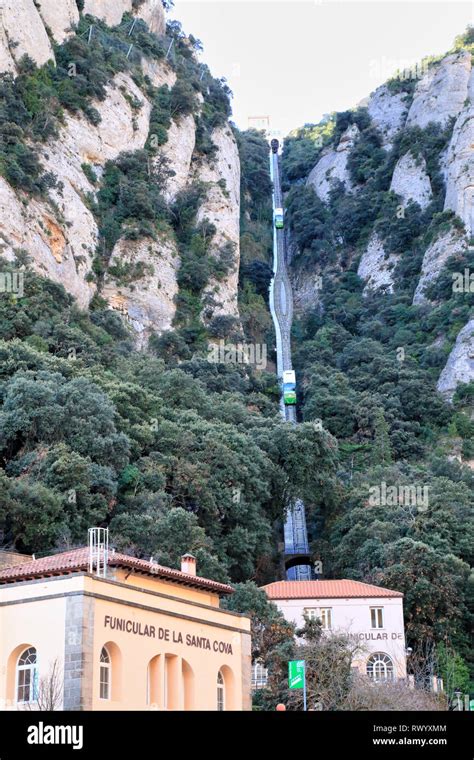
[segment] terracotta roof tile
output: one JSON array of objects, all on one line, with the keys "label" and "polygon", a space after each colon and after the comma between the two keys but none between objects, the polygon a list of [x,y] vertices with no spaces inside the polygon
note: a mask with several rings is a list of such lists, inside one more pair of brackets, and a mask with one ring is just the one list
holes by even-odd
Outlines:
[{"label": "terracotta roof tile", "polygon": [[[76,571],[87,571],[89,567],[89,550],[87,546],[77,549],[29,561],[0,570],[0,584],[35,578],[61,575]],[[109,551],[108,565],[112,567],[124,567],[159,578],[166,579],[186,585],[209,590],[222,594],[228,594],[233,593],[233,588],[226,584],[186,573],[154,563],[116,552]]]},{"label": "terracotta roof tile", "polygon": [[381,587],[352,580],[343,579],[341,580],[286,581],[278,581],[262,587],[270,599],[308,599],[331,598],[357,598],[380,597],[403,597],[403,593]]}]

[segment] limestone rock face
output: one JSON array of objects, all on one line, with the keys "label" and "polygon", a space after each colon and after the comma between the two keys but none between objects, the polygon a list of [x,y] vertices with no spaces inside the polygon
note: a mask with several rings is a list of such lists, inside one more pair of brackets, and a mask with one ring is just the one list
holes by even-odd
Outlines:
[{"label": "limestone rock face", "polygon": [[49,27],[56,42],[60,44],[69,36],[69,31],[71,27],[79,22],[79,13],[76,0],[37,0],[38,11],[45,26]]},{"label": "limestone rock face", "polygon": [[[85,308],[93,295],[94,287],[85,280],[91,261],[90,250],[95,248],[97,237],[97,228],[91,213],[83,206],[76,204],[75,209],[78,215],[76,230],[78,238],[73,240],[70,230],[58,222],[49,206],[43,203],[18,196],[3,178],[0,178],[0,252],[7,260],[14,261],[16,251],[23,249],[30,255],[33,268],[41,275],[64,285],[65,289],[75,297],[80,307]],[[25,280],[25,292],[27,296],[27,274]],[[86,249],[81,248],[83,242]]]},{"label": "limestone rock face", "polygon": [[457,117],[463,108],[468,94],[468,88],[471,71],[471,54],[466,51],[447,56],[438,64],[431,67],[419,81],[416,86],[414,98],[407,117],[406,126],[418,126],[424,129],[431,121],[445,125],[452,116]]},{"label": "limestone rock face", "polygon": [[157,61],[145,58],[142,58],[142,65],[143,73],[149,77],[153,85],[158,88],[166,84],[170,88],[172,88],[176,81],[177,77],[176,73],[172,68],[162,61]]},{"label": "limestone rock face", "polygon": [[123,14],[127,12],[135,12],[138,17],[143,19],[148,25],[151,31],[158,35],[164,34],[165,28],[165,15],[163,5],[161,0],[143,0],[136,10],[133,6],[132,0],[85,0],[84,7],[84,13],[89,14],[105,21],[110,26],[118,25],[121,21]]},{"label": "limestone rock face", "polygon": [[[53,173],[58,184],[49,191],[49,199],[34,199],[16,191],[0,177],[0,256],[13,262],[20,249],[28,254],[31,267],[40,274],[62,284],[82,308],[87,308],[96,290],[91,271],[99,239],[97,223],[90,209],[90,201],[98,187],[84,170],[86,164],[100,181],[106,161],[115,159],[121,152],[142,149],[147,141],[150,127],[151,103],[129,75],[120,72],[107,87],[105,100],[91,103],[101,118],[96,127],[81,114],[65,113],[58,138],[36,148],[45,171]],[[212,138],[217,147],[216,157],[203,159],[195,152],[196,128],[194,116],[188,115],[171,124],[167,142],[161,149],[174,173],[167,190],[167,201],[172,202],[178,192],[198,180],[206,184],[206,196],[198,213],[198,222],[206,217],[217,227],[212,254],[218,258],[224,245],[229,243],[233,246],[234,266],[221,280],[210,283],[204,297],[211,314],[224,313],[238,317],[237,296],[239,252],[240,190],[240,164],[236,142],[229,126],[215,128]],[[174,317],[179,255],[173,236],[156,239],[120,240],[113,250],[108,271],[104,274],[103,294],[111,307],[123,312],[135,335],[137,347],[144,348],[150,335],[170,328]],[[0,0],[0,71],[17,72],[17,62],[27,53],[40,65],[55,57],[45,26],[58,43],[64,41],[79,18],[76,0]],[[131,12],[145,21],[153,33],[165,34],[165,17],[162,0],[85,0],[84,11],[112,25],[120,23],[124,12]],[[143,70],[155,87],[175,85],[176,73],[165,62],[142,59]]]},{"label": "limestone rock face", "polygon": [[432,242],[424,254],[420,278],[413,299],[413,304],[420,304],[428,302],[427,298],[424,294],[425,289],[436,280],[443,266],[451,256],[464,252],[467,247],[467,243],[463,235],[454,230],[450,230]]},{"label": "limestone rock face", "polygon": [[[96,104],[101,117],[100,123],[94,127],[87,119],[68,116],[60,139],[44,151],[43,162],[46,169],[53,172],[63,184],[63,190],[52,190],[51,195],[68,226],[67,237],[76,258],[86,256],[90,265],[97,243],[97,230],[95,221],[85,202],[86,194],[94,190],[85,176],[82,167],[83,163],[91,164],[100,170],[107,160],[114,159],[121,151],[141,149],[146,143],[151,106],[129,76],[121,73],[116,76],[112,85],[108,86],[106,99]],[[138,113],[134,112],[126,98],[127,94],[141,100],[142,105]]]},{"label": "limestone rock face", "polygon": [[468,235],[474,235],[474,68],[470,75],[469,101],[459,115],[455,124],[445,160],[446,193],[444,210],[453,210],[464,222]]},{"label": "limestone rock face", "polygon": [[437,389],[451,401],[458,385],[468,383],[474,381],[474,319],[470,319],[463,329],[459,333],[457,337],[456,342],[448,358],[446,365],[441,373],[438,382]]},{"label": "limestone rock face", "polygon": [[136,12],[139,18],[143,19],[147,24],[151,32],[159,36],[163,36],[166,31],[166,18],[162,0],[144,0],[138,8]]},{"label": "limestone rock face", "polygon": [[430,180],[426,172],[426,164],[424,158],[415,159],[411,152],[406,152],[398,161],[395,167],[390,187],[390,190],[401,196],[404,205],[406,205],[411,201],[418,203],[421,208],[425,208],[430,203],[432,196],[431,185]]},{"label": "limestone rock face", "polygon": [[323,153],[315,167],[313,168],[308,177],[307,184],[312,186],[320,199],[324,201],[328,200],[329,193],[335,180],[340,180],[345,184],[346,190],[350,190],[352,186],[347,166],[347,162],[350,151],[359,132],[358,127],[354,124],[349,127],[342,135],[336,150],[330,149]]},{"label": "limestone rock face", "polygon": [[370,117],[382,135],[384,147],[390,148],[393,140],[396,135],[404,125],[408,111],[407,96],[403,93],[392,94],[386,84],[382,85],[373,92],[368,100],[367,107]]},{"label": "limestone rock face", "polygon": [[[95,101],[94,106],[100,114],[101,119],[97,126],[92,125],[85,117],[66,115],[64,128],[59,139],[44,152],[50,157],[42,159],[46,164],[57,156],[62,154],[65,171],[72,163],[79,169],[84,162],[99,166],[114,158],[122,151],[132,151],[143,148],[148,137],[149,121],[151,110],[151,104],[127,74],[119,73],[107,88],[106,98],[102,101]],[[134,98],[142,104],[139,110],[133,110],[126,96]]]},{"label": "limestone rock face", "polygon": [[2,15],[2,11],[0,8],[0,73],[4,72],[15,73],[16,69],[15,61],[10,50],[8,36],[4,24],[4,20]]},{"label": "limestone rock face", "polygon": [[196,134],[196,127],[193,115],[189,114],[181,118],[178,122],[173,121],[168,131],[168,140],[162,147],[160,152],[168,159],[170,167],[176,174],[169,179],[165,195],[167,200],[170,202],[174,200],[176,196],[187,184],[190,172],[191,162],[195,146]]},{"label": "limestone rock face", "polygon": [[390,293],[393,289],[393,270],[399,258],[393,255],[387,256],[382,242],[376,233],[373,233],[369,241],[367,248],[360,261],[357,273],[359,277],[366,281],[366,289],[377,290],[385,286]]},{"label": "limestone rock face", "polygon": [[131,0],[85,0],[83,14],[89,14],[104,21],[109,26],[114,26],[119,24],[124,13],[131,10]]},{"label": "limestone rock face", "polygon": [[[174,241],[164,237],[158,240],[148,239],[134,241],[120,240],[115,247],[109,264],[109,268],[101,294],[108,301],[109,306],[122,314],[131,327],[135,335],[137,349],[145,349],[149,338],[153,332],[159,333],[170,329],[176,308],[174,299],[178,292],[177,279],[177,271],[179,264],[179,255]],[[128,267],[133,271],[133,280],[129,282],[118,274],[113,274],[116,268],[120,271]]]},{"label": "limestone rock face", "polygon": [[218,149],[216,157],[205,161],[196,169],[196,178],[207,185],[206,197],[197,214],[197,222],[205,218],[215,225],[217,231],[213,239],[212,252],[217,258],[221,248],[228,243],[232,244],[234,255],[233,269],[221,280],[211,281],[206,289],[204,296],[208,303],[207,316],[225,314],[238,318],[237,294],[240,253],[240,164],[237,144],[229,126],[215,128],[212,134],[212,140]]},{"label": "limestone rock face", "polygon": [[0,53],[0,60],[1,70],[15,72],[17,64],[24,55],[29,55],[38,65],[42,65],[49,60],[54,60],[54,53],[42,19],[35,5],[34,0],[0,0],[0,44],[2,49]]},{"label": "limestone rock face", "polygon": [[291,282],[293,294],[293,306],[295,314],[303,313],[318,306],[320,302],[320,297],[322,280],[318,279],[321,277],[313,272],[299,270],[295,272],[291,272]]},{"label": "limestone rock face", "polygon": [[[16,72],[16,65],[26,53],[40,66],[55,57],[47,31],[49,29],[56,42],[61,43],[65,40],[72,25],[78,24],[79,14],[76,0],[0,0],[0,72],[7,71]],[[103,20],[111,27],[119,24],[125,12],[133,13],[146,22],[152,32],[160,36],[164,35],[166,27],[165,11],[161,0],[144,0],[135,8],[132,0],[85,0],[83,12]]]},{"label": "limestone rock face", "polygon": [[[97,224],[86,202],[86,195],[95,191],[81,168],[85,162],[100,170],[107,160],[114,159],[121,151],[142,148],[147,140],[151,106],[129,76],[120,73],[108,88],[105,100],[94,103],[102,119],[96,127],[83,117],[67,114],[59,138],[46,145],[42,151],[41,160],[46,171],[53,172],[62,187],[49,190],[57,209],[44,203],[24,199],[2,181],[2,216],[0,232],[10,241],[3,254],[13,258],[13,248],[25,248],[30,255],[32,267],[39,273],[61,283],[77,300],[81,308],[88,305],[96,288],[86,280],[98,242]],[[138,113],[133,111],[125,94],[141,99],[142,105]]]}]

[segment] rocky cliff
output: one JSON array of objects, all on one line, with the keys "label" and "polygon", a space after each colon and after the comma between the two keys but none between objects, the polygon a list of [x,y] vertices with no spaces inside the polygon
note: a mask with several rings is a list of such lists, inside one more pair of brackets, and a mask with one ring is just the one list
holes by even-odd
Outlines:
[{"label": "rocky cliff", "polygon": [[[288,198],[295,308],[302,317],[315,307],[324,309],[324,291],[315,293],[311,284],[316,273],[328,282],[349,268],[363,280],[363,295],[387,294],[396,299],[405,298],[424,312],[414,312],[414,319],[427,320],[431,308],[437,315],[444,300],[449,300],[453,313],[466,315],[468,321],[454,346],[452,329],[448,337],[440,327],[432,335],[445,351],[452,347],[447,363],[439,376],[438,389],[451,399],[457,384],[474,381],[472,354],[472,323],[469,310],[469,293],[456,293],[450,287],[452,278],[469,264],[474,225],[474,73],[472,67],[472,31],[457,49],[422,66],[420,76],[399,76],[380,87],[353,111],[333,116],[333,137],[322,121],[319,135],[325,135],[315,163],[304,176],[298,177],[300,166],[303,140],[308,146],[318,127],[301,131],[288,141],[283,159],[284,172],[290,177],[290,192]],[[311,187],[323,205],[322,209],[307,193]],[[291,178],[297,175],[299,183],[291,186]],[[299,152],[292,146],[300,141]],[[295,155],[300,164],[292,163]]]},{"label": "rocky cliff", "polygon": [[[74,0],[0,0],[0,63],[2,71],[8,70],[15,71],[18,63],[25,54],[29,55],[39,66],[49,60],[54,60],[53,42],[62,43],[79,21],[78,3]],[[145,0],[136,4],[131,0],[84,0],[83,12],[106,22],[108,26],[114,26],[120,23],[124,13],[133,11],[138,18],[142,18],[154,33],[162,36],[165,32],[165,15],[162,0]]]},{"label": "rocky cliff", "polygon": [[471,382],[474,376],[474,319],[470,319],[463,329],[458,334],[455,345],[449,356],[448,361],[441,374],[438,383],[438,390],[447,396],[448,399],[452,399],[458,385]]},{"label": "rocky cliff", "polygon": [[323,150],[321,157],[307,179],[307,183],[312,186],[320,199],[324,201],[328,199],[329,193],[335,182],[339,181],[343,183],[347,191],[351,189],[352,185],[349,173],[347,169],[347,162],[350,151],[359,132],[357,125],[354,124],[343,133],[336,147],[328,148]]},{"label": "rocky cliff", "polygon": [[[170,209],[178,194],[197,182],[204,182],[207,192],[198,211],[196,223],[207,217],[217,227],[212,246],[216,250],[228,241],[233,245],[235,267],[218,282],[210,281],[203,296],[208,315],[225,312],[237,317],[237,277],[239,258],[240,163],[234,135],[228,126],[217,127],[210,137],[213,150],[204,155],[196,144],[196,130],[206,93],[206,79],[188,109],[176,107],[175,114],[169,104],[179,74],[178,96],[192,98],[192,76],[174,50],[187,44],[182,36],[177,38],[169,61],[153,53],[166,31],[164,9],[161,0],[85,0],[81,15],[76,0],[0,0],[0,70],[16,77],[25,54],[40,67],[61,57],[61,45],[79,35],[82,44],[102,44],[106,61],[111,47],[128,56],[131,67],[121,58],[120,71],[111,76],[105,71],[100,76],[107,77],[101,96],[90,99],[86,111],[65,107],[55,136],[33,146],[45,172],[54,178],[54,184],[42,197],[29,195],[0,176],[0,236],[2,257],[12,262],[20,250],[28,254],[32,268],[41,274],[63,285],[82,309],[88,306],[96,292],[127,319],[138,347],[144,348],[150,335],[170,329],[175,316],[180,258],[177,242],[169,225],[151,236],[145,233],[118,239],[101,264],[101,277],[94,275],[95,261],[101,254],[101,222],[95,211],[104,168],[123,154],[147,149],[155,126],[157,106],[153,98],[162,91],[168,115],[162,123],[159,144],[151,161],[166,163],[168,178],[161,192]],[[126,36],[132,28],[133,18],[143,20],[156,39],[148,35],[144,52],[137,47],[139,40]],[[134,271],[134,278],[121,276],[123,271]],[[129,41],[136,43],[129,58]],[[166,38],[162,44],[168,49],[170,39]],[[121,38],[121,25],[127,28]],[[69,76],[77,76],[74,67]]]}]

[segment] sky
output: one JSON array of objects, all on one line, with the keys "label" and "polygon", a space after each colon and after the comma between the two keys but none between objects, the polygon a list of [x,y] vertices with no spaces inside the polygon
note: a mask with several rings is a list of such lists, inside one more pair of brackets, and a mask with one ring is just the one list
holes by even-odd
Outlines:
[{"label": "sky", "polygon": [[201,59],[208,64],[214,76],[226,78],[233,93],[233,119],[242,130],[248,128],[248,117],[270,115],[272,129],[281,131],[283,135],[306,123],[317,123],[324,114],[351,108],[399,69],[412,67],[425,56],[443,53],[451,48],[454,38],[474,22],[474,2],[458,2],[454,0],[373,0],[366,2],[355,0],[176,0],[170,17],[180,21],[185,32],[201,40],[205,48]]}]

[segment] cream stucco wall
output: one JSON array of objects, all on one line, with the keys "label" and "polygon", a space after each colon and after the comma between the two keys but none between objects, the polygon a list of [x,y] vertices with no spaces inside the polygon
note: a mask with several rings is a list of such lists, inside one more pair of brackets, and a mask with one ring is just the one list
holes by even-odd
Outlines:
[{"label": "cream stucco wall", "polygon": [[[20,649],[35,645],[38,652],[40,679],[47,674],[55,658],[64,672],[64,704],[66,709],[108,710],[184,709],[217,710],[217,678],[220,670],[225,678],[226,710],[250,709],[250,618],[219,609],[217,594],[139,576],[131,576],[121,571],[114,574],[117,580],[102,580],[84,573],[38,581],[31,581],[0,586],[0,709],[14,708],[15,690],[7,682],[8,661],[17,660]],[[112,660],[111,699],[99,699],[100,652],[105,644],[109,648]],[[124,621],[122,630],[118,630],[116,619]]]},{"label": "cream stucco wall", "polygon": [[[286,619],[296,624],[297,627],[303,627],[303,611],[308,608],[331,608],[332,631],[344,631],[357,638],[362,650],[353,663],[365,674],[367,658],[373,653],[380,652],[389,655],[394,664],[397,678],[406,678],[405,641],[402,598],[382,598],[344,598],[322,599],[291,599],[273,600],[282,612]],[[371,607],[383,607],[383,629],[371,629]]]},{"label": "cream stucco wall", "polygon": [[[38,666],[40,679],[50,673],[55,660],[61,672],[64,667],[64,641],[66,598],[47,599],[51,594],[51,583],[43,582],[32,585],[22,585],[20,597],[26,600],[21,604],[11,604],[19,599],[18,589],[11,586],[0,587],[0,710],[15,709],[15,688],[16,680],[15,665],[20,654],[31,645],[38,650]],[[38,598],[46,597],[44,604],[34,600]]]}]

